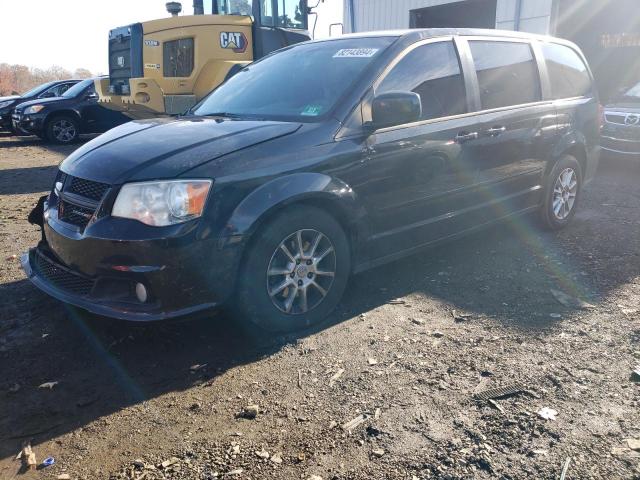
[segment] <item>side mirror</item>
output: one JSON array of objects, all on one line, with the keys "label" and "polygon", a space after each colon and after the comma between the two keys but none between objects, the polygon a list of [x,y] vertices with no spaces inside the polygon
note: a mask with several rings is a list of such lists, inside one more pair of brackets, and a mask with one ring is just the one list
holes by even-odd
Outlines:
[{"label": "side mirror", "polygon": [[97,100],[98,98],[98,94],[95,92],[89,92],[91,93],[87,93],[86,98],[88,100]]},{"label": "side mirror", "polygon": [[372,128],[377,129],[410,123],[418,121],[422,114],[421,98],[418,94],[411,92],[403,92],[398,91],[381,94],[375,97],[372,103]]}]

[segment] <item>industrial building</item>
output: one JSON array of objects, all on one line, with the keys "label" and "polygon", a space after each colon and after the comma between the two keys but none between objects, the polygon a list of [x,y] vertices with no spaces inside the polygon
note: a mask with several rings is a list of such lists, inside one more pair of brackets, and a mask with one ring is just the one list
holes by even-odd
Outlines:
[{"label": "industrial building", "polygon": [[359,32],[381,30],[415,28],[493,28],[522,31],[566,38],[577,43],[586,54],[594,71],[603,98],[611,97],[622,87],[640,81],[640,0],[344,0],[344,32]]}]

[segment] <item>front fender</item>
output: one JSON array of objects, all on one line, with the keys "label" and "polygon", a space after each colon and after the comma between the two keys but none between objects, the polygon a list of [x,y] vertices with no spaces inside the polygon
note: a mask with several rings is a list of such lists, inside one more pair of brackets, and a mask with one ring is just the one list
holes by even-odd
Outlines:
[{"label": "front fender", "polygon": [[336,216],[342,221],[346,221],[349,227],[359,230],[364,213],[359,206],[354,192],[349,186],[340,180],[321,173],[297,173],[274,179],[262,185],[249,194],[234,210],[226,226],[226,234],[230,236],[249,236],[255,232],[263,222],[283,208],[294,203],[303,202],[316,203],[331,208]]},{"label": "front fender", "polygon": [[64,116],[62,115],[73,117],[80,125],[81,119],[80,114],[74,109],[65,108],[60,110],[54,110],[48,113],[43,121],[43,128],[45,124],[46,125],[49,120],[57,116]]}]

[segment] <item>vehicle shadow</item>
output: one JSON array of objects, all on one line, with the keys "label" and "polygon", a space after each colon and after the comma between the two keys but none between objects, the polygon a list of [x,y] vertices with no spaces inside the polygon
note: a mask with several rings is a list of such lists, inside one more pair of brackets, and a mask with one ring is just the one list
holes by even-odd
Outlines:
[{"label": "vehicle shadow", "polygon": [[[25,194],[47,192],[52,188],[58,168],[57,166],[44,166],[40,167],[18,168],[0,170],[5,181],[0,182],[0,195],[6,195]],[[34,196],[33,202],[36,203],[38,198]]]},{"label": "vehicle shadow", "polygon": [[6,132],[0,132],[0,150],[19,147],[36,146],[45,148],[50,151],[67,155],[73,152],[79,146],[96,137],[97,135],[93,134],[89,135],[81,135],[76,143],[68,145],[58,145],[36,136],[16,136]]},{"label": "vehicle shadow", "polygon": [[[30,440],[37,444],[85,425],[97,419],[126,407],[172,391],[182,391],[213,380],[217,376],[233,367],[253,362],[279,350],[290,340],[283,337],[260,338],[245,334],[232,317],[210,312],[198,318],[146,325],[124,323],[96,317],[60,303],[39,292],[26,279],[0,286],[0,317],[4,320],[0,326],[0,362],[4,367],[0,390],[0,459],[14,454],[24,440]],[[59,382],[50,392],[37,387],[45,382]],[[192,369],[195,364],[204,366]]]},{"label": "vehicle shadow", "polygon": [[[479,318],[517,331],[543,334],[579,312],[560,304],[549,291],[556,289],[594,304],[640,274],[640,260],[635,243],[628,240],[640,223],[622,223],[616,232],[608,222],[618,222],[617,214],[603,210],[609,183],[635,182],[622,176],[605,178],[570,228],[559,233],[541,232],[534,217],[525,217],[442,245],[415,256],[353,277],[342,304],[324,325],[298,335],[270,336],[258,335],[240,328],[237,319],[230,313],[207,314],[177,322],[137,325],[97,318],[56,302],[38,291],[26,279],[0,286],[0,362],[4,367],[0,390],[0,459],[15,454],[22,441],[32,439],[35,444],[52,439],[126,407],[171,392],[184,391],[214,381],[216,377],[237,366],[253,363],[299,341],[303,337],[381,307],[401,297],[408,317],[422,315],[428,324],[431,314],[442,315],[442,308],[472,313],[472,321]],[[432,299],[442,306],[436,312],[421,310],[422,299]],[[44,382],[61,382],[49,392],[37,389]],[[635,186],[628,199],[632,206],[637,191]]]}]

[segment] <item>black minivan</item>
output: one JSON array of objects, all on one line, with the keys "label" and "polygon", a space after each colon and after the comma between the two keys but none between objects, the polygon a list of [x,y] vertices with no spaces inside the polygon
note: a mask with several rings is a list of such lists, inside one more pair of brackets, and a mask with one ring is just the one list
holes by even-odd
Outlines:
[{"label": "black minivan", "polygon": [[102,315],[136,321],[166,319],[221,305],[234,308],[255,325],[271,331],[291,331],[322,321],[338,304],[350,275],[527,212],[538,211],[546,228],[561,229],[573,218],[584,185],[595,175],[599,154],[599,103],[590,71],[579,48],[566,41],[511,32],[439,29],[360,34],[294,45],[247,66],[207,96],[182,118],[135,121],[117,128],[80,147],[61,164],[50,195],[31,216],[42,218],[43,241],[23,257],[23,267],[34,284],[58,299]]}]

